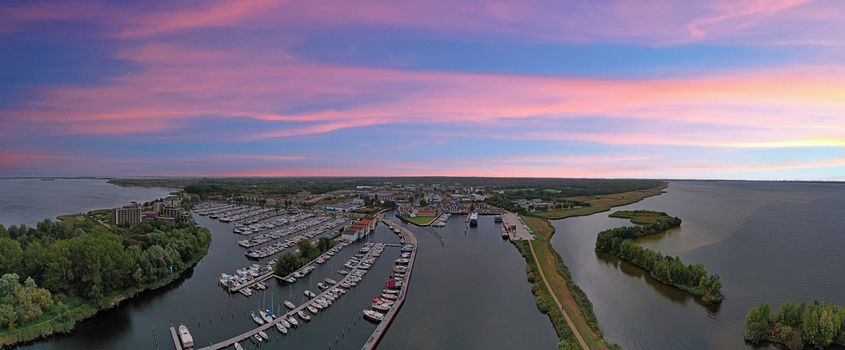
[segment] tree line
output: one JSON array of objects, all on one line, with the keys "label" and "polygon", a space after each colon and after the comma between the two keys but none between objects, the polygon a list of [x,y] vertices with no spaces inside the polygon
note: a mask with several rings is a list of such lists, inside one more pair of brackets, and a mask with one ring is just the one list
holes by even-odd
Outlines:
[{"label": "tree line", "polygon": [[769,304],[763,304],[750,309],[745,318],[745,338],[749,343],[758,344],[765,341],[781,344],[792,350],[802,349],[807,345],[811,345],[817,348],[825,348],[835,344],[845,346],[845,307],[816,301],[797,304],[791,301],[786,301],[781,305],[779,311],[772,313]]},{"label": "tree line", "polygon": [[[59,222],[48,220],[41,221],[34,227],[12,225],[8,229],[0,225],[0,273],[4,277],[0,293],[5,305],[7,299],[16,303],[26,299],[23,294],[15,293],[18,287],[7,287],[16,279],[25,281],[22,290],[27,294],[32,294],[42,312],[54,306],[59,318],[66,317],[60,313],[66,310],[65,305],[54,305],[44,302],[44,291],[60,300],[71,300],[78,304],[88,304],[99,309],[109,307],[111,296],[130,290],[137,292],[148,286],[175,276],[195,262],[206,253],[210,239],[209,231],[192,223],[174,224],[160,221],[120,227],[114,226],[109,229],[84,216],[74,216]],[[16,323],[27,322],[36,312],[21,312],[16,311]],[[0,306],[3,321],[0,325],[10,329],[9,308]]]},{"label": "tree line", "polygon": [[661,282],[681,289],[699,298],[703,303],[708,305],[720,303],[723,298],[720,279],[716,274],[709,275],[702,264],[684,264],[678,257],[665,255],[650,249],[644,248],[636,244],[633,240],[646,236],[661,233],[671,228],[680,226],[682,219],[655,212],[650,214],[660,216],[654,223],[643,225],[619,227],[601,231],[597,237],[595,251],[608,253],[648,271],[652,277]]}]

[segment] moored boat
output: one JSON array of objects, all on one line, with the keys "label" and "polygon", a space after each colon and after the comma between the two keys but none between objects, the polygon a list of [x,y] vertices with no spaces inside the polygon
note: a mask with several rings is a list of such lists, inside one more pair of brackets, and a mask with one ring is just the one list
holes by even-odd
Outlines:
[{"label": "moored boat", "polygon": [[383,320],[384,316],[384,314],[371,310],[363,310],[363,314],[365,319],[369,320],[377,323]]}]

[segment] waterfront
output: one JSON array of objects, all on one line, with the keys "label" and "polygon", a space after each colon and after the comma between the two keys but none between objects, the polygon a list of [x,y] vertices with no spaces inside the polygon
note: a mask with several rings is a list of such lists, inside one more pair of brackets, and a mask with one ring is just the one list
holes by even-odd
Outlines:
[{"label": "waterfront", "polygon": [[39,179],[1,179],[0,184],[0,224],[5,226],[22,224],[33,225],[46,218],[55,219],[57,215],[87,212],[91,210],[115,207],[128,204],[132,201],[144,202],[167,196],[173,190],[162,188],[123,187],[110,184],[104,179],[58,179],[47,181],[43,181]]},{"label": "waterfront", "polygon": [[[416,234],[420,242],[420,255],[406,303],[379,345],[379,349],[416,348],[480,348],[503,349],[529,344],[536,348],[553,348],[557,340],[548,318],[537,310],[524,271],[524,261],[511,244],[503,240],[491,216],[482,216],[478,228],[467,229],[463,216],[454,216],[446,227],[438,229],[446,247],[426,229],[404,224]],[[172,349],[169,327],[185,323],[190,329],[198,346],[207,345],[255,328],[248,314],[261,308],[283,309],[282,300],[290,300],[297,304],[305,300],[303,290],[317,291],[316,283],[328,276],[341,279],[335,272],[364,242],[354,243],[291,287],[274,279],[268,280],[270,288],[247,298],[239,294],[228,294],[216,284],[220,274],[251,263],[243,255],[244,249],[236,245],[243,236],[232,233],[233,225],[194,214],[198,223],[211,231],[212,241],[207,256],[172,285],[146,293],[82,322],[70,334],[53,336],[18,348],[43,350],[104,348],[141,349]],[[399,252],[398,248],[389,247],[361,283],[328,309],[321,312],[312,321],[293,330],[284,338],[273,329],[270,344],[305,348],[360,349],[376,326],[360,318],[361,310],[369,308],[370,299],[378,294]],[[376,242],[399,243],[398,237],[382,223],[368,239]],[[72,208],[70,204],[61,208],[66,212],[79,212],[108,206],[94,203]],[[27,180],[48,188],[63,180],[51,181]],[[152,191],[145,194],[151,199],[168,193]],[[118,192],[136,189],[106,185]],[[126,198],[126,193],[111,193],[114,198]],[[245,342],[246,348],[253,348],[252,342]],[[85,180],[85,182],[106,182],[99,180]]]},{"label": "waterfront", "polygon": [[845,258],[841,253],[845,240],[842,229],[845,225],[845,187],[841,184],[738,182],[671,182],[666,193],[615,210],[631,210],[644,209],[664,211],[683,220],[681,228],[640,241],[646,247],[681,257],[686,263],[703,263],[709,271],[718,273],[722,281],[725,299],[720,307],[709,310],[684,293],[654,281],[640,270],[609,256],[594,253],[595,235],[603,229],[630,224],[627,220],[608,217],[609,212],[552,221],[557,231],[551,242],[567,264],[575,281],[590,298],[605,338],[627,349],[725,349],[754,348],[743,341],[743,320],[748,308],[764,302],[778,305],[787,299],[806,301],[816,299],[839,304],[845,303]]},{"label": "waterfront", "polygon": [[[419,243],[417,263],[413,273],[412,287],[398,316],[380,344],[378,349],[555,349],[557,337],[549,319],[537,309],[525,271],[525,260],[511,243],[501,238],[500,225],[494,223],[494,216],[480,216],[477,228],[468,228],[464,216],[454,215],[443,228],[424,228],[405,223],[400,224],[414,232]],[[435,236],[430,230],[434,230],[440,237]]]}]

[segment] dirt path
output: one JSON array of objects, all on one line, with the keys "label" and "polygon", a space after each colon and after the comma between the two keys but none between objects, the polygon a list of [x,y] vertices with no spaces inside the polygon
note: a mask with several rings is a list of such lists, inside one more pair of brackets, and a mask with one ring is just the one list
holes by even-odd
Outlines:
[{"label": "dirt path", "polygon": [[573,332],[582,348],[582,349],[586,350],[590,350],[590,348],[584,340],[580,333],[565,310],[547,281],[545,274],[539,261],[534,251],[533,244],[529,244],[530,249],[534,260],[545,286],[555,302],[561,313],[564,317],[568,325]]}]

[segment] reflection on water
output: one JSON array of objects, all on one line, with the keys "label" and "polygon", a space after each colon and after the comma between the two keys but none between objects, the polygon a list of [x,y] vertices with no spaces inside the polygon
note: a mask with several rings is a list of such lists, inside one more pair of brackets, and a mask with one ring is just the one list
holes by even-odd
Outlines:
[{"label": "reflection on water", "polygon": [[845,243],[845,186],[837,184],[736,182],[672,182],[665,194],[615,209],[634,210],[642,209],[664,211],[683,220],[682,227],[657,236],[641,239],[638,243],[666,254],[679,255],[686,263],[702,263],[710,271],[720,275],[726,300],[716,309],[708,309],[696,302],[691,296],[653,280],[646,272],[612,256],[596,254],[594,248],[596,234],[601,230],[631,224],[626,220],[607,217],[609,212],[554,221],[556,231],[552,244],[567,264],[575,281],[590,298],[606,339],[628,349],[726,349],[753,348],[743,342],[743,318],[750,307],[765,302],[777,305],[785,300],[808,300],[817,299],[845,305],[845,257],[840,252]]}]

